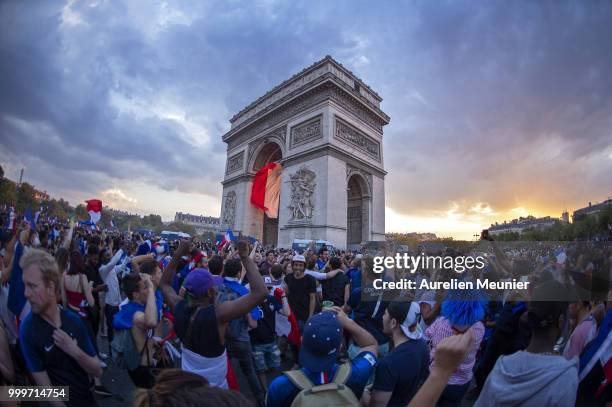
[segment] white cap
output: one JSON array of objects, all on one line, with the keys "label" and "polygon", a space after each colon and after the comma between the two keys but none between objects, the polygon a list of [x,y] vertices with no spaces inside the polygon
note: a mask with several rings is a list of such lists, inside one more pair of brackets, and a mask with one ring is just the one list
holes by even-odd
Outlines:
[{"label": "white cap", "polygon": [[301,262],[305,264],[306,262],[305,257],[302,255],[294,255],[292,261],[293,262]]},{"label": "white cap", "polygon": [[402,331],[408,338],[413,339],[420,339],[423,334],[422,329],[419,323],[421,318],[420,311],[420,307],[417,302],[413,301],[411,305],[405,320],[404,321],[401,326]]}]

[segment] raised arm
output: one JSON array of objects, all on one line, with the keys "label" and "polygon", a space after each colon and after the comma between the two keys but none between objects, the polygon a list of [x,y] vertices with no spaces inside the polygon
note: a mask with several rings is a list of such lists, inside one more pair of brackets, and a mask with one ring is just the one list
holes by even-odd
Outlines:
[{"label": "raised arm", "polygon": [[177,294],[172,286],[172,282],[176,273],[180,258],[191,252],[192,243],[189,241],[183,241],[176,250],[172,258],[164,270],[160,282],[160,289],[168,306],[174,311],[174,308],[183,298]]},{"label": "raised arm", "polygon": [[253,260],[257,251],[258,243],[258,241],[257,240],[253,246],[253,247],[249,256]]},{"label": "raised arm", "polygon": [[330,279],[336,276],[337,274],[342,272],[342,270],[341,269],[337,269],[327,272],[328,273],[318,271],[308,270],[306,274],[307,274],[313,277],[318,281],[329,279]]},{"label": "raised arm", "polygon": [[361,352],[367,351],[373,353],[376,357],[378,349],[378,345],[376,339],[366,330],[350,319],[348,317],[340,307],[335,306],[330,309],[335,312],[336,312],[338,321],[341,325],[343,329],[349,332],[357,346],[361,348]]},{"label": "raised arm", "polygon": [[218,323],[226,323],[238,317],[246,314],[265,299],[268,293],[267,289],[255,263],[249,256],[248,241],[242,240],[237,243],[237,250],[243,266],[246,270],[246,276],[249,282],[250,288],[249,293],[235,300],[223,302],[216,307],[216,314]]},{"label": "raised arm", "polygon": [[70,247],[72,239],[75,226],[75,223],[72,219],[70,222],[70,228],[68,232],[63,241],[62,245],[65,249],[70,250]]},{"label": "raised arm", "polygon": [[454,335],[446,338],[441,341],[436,348],[436,356],[432,366],[430,374],[408,405],[408,407],[434,407],[443,391],[447,385],[450,378],[456,369],[462,362],[465,358],[474,341],[474,335],[471,328],[466,333],[459,335]]},{"label": "raised arm", "polygon": [[[123,254],[123,249],[119,249],[107,264],[100,266],[99,271],[100,274],[104,282],[106,279],[111,270],[115,267],[121,258]],[[108,249],[111,250],[113,249]]]},{"label": "raised arm", "polygon": [[131,262],[133,272],[140,273],[139,264],[148,259],[154,258],[154,256],[150,253],[134,257]]},{"label": "raised arm", "polygon": [[146,305],[144,313],[138,311],[134,316],[134,324],[140,328],[145,329],[151,329],[156,327],[158,323],[158,314],[155,295],[155,290],[152,283],[149,275],[145,274],[141,274],[141,278],[144,280],[147,287],[148,292]]}]

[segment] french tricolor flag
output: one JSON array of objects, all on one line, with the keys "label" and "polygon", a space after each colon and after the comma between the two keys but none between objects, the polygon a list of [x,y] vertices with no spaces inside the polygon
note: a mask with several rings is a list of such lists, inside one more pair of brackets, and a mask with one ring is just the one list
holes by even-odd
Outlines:
[{"label": "french tricolor flag", "polygon": [[251,197],[251,203],[258,208],[265,212],[269,218],[277,218],[278,214],[280,193],[281,175],[282,166],[278,163],[272,162],[258,170],[255,176],[253,183]]},{"label": "french tricolor flag", "polygon": [[90,220],[95,224],[100,220],[101,216],[102,205],[102,201],[97,199],[91,199],[91,200],[84,201],[88,204],[86,209],[90,216]]},{"label": "french tricolor flag", "polygon": [[218,249],[221,250],[230,242],[235,240],[234,234],[233,233],[231,229],[228,229],[225,234],[222,241],[218,244]]}]

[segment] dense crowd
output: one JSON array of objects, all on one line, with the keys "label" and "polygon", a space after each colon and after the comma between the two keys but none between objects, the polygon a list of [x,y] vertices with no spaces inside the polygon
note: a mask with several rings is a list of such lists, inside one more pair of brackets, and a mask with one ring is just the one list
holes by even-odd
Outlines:
[{"label": "dense crowd", "polygon": [[[313,242],[304,252],[266,247],[242,239],[224,244],[186,240],[172,242],[143,238],[137,234],[84,226],[39,215],[35,221],[0,213],[2,236],[0,271],[0,385],[70,386],[70,399],[66,405],[89,406],[112,394],[99,380],[109,365],[126,370],[136,389],[131,402],[136,406],[247,405],[287,406],[326,405],[401,406],[513,405],[544,406],[605,405],[610,400],[612,303],[608,301],[612,254],[609,246],[597,245],[582,251],[567,245],[518,246],[505,250],[492,241],[485,270],[469,270],[460,276],[465,280],[483,275],[499,279],[525,276],[535,284],[529,292],[504,292],[501,298],[469,290],[400,292],[391,298],[372,289],[373,256],[389,254],[385,245],[378,251],[316,248]],[[559,293],[584,285],[589,282],[590,296],[559,297]],[[445,278],[443,270],[424,270],[413,278]],[[391,280],[405,276],[399,270],[385,269],[384,278]],[[249,388],[239,388],[239,375]]]}]

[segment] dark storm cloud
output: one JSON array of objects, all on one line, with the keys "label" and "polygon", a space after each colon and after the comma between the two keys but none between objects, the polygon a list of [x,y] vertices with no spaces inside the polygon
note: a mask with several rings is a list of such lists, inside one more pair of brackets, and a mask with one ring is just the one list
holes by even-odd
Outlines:
[{"label": "dark storm cloud", "polygon": [[[63,2],[3,2],[0,6],[0,160],[14,160],[27,165],[32,178],[57,193],[82,190],[89,193],[115,186],[135,179],[167,189],[200,193],[204,184],[216,192],[225,166],[225,144],[220,141],[231,116],[266,91],[326,54],[333,55],[381,94],[384,108],[393,120],[385,130],[388,205],[403,214],[447,209],[452,200],[468,207],[479,201],[494,207],[511,207],[529,194],[543,200],[595,200],[611,184],[612,160],[601,154],[611,154],[612,132],[612,2],[382,2],[217,2],[169,3],[108,2],[67,4]],[[400,180],[414,186],[409,197],[398,187]],[[567,194],[550,193],[551,184]],[[574,183],[582,183],[579,192],[571,192]],[[87,168],[87,177],[75,176]]]},{"label": "dark storm cloud", "polygon": [[[169,189],[197,192],[201,190],[202,182],[217,184],[222,177],[225,159],[225,146],[220,137],[229,127],[228,118],[285,77],[302,68],[305,59],[312,61],[321,55],[304,56],[303,51],[313,42],[328,50],[343,41],[336,35],[323,34],[323,24],[315,22],[304,28],[302,33],[293,31],[294,27],[276,24],[275,14],[256,5],[240,5],[221,2],[195,6],[185,3],[185,13],[189,24],[159,24],[149,19],[163,16],[164,12],[139,18],[138,5],[122,3],[73,4],[8,2],[1,6],[3,34],[0,40],[0,106],[3,155],[5,159],[21,158],[25,163],[35,158],[60,170],[90,170],[98,173],[101,189],[109,186],[111,181],[139,179]],[[182,118],[206,132],[209,140],[194,144],[193,137],[199,137],[182,121],[162,116],[167,106],[180,108]],[[291,43],[294,51],[277,53],[285,43]],[[74,182],[85,187],[90,181],[73,176]],[[39,180],[34,167],[30,175]]]}]

